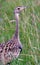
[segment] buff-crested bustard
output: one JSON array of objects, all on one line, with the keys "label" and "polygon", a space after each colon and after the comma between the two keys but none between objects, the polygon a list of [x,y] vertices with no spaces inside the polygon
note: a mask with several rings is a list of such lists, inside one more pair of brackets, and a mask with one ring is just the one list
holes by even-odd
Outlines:
[{"label": "buff-crested bustard", "polygon": [[26,8],[25,6],[20,6],[16,8],[15,8],[14,12],[16,21],[16,30],[14,36],[11,38],[13,39],[11,39],[7,42],[4,44],[5,43],[1,44],[0,45],[0,62],[4,63],[2,64],[4,65],[9,64],[11,60],[17,58],[22,50],[22,45],[19,38],[19,31],[18,27],[19,17],[20,12]]}]

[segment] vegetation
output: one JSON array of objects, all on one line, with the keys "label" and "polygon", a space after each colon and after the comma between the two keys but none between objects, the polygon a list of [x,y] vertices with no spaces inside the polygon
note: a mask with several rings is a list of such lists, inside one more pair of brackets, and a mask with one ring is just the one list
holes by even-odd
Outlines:
[{"label": "vegetation", "polygon": [[19,57],[18,59],[12,61],[11,64],[12,65],[40,65],[40,0],[0,0],[0,43],[3,43],[11,39],[12,35],[15,33],[15,29],[16,23],[15,22],[11,23],[10,20],[15,20],[14,11],[15,7],[20,6],[26,6],[30,7],[24,10],[26,11],[24,11],[20,14],[20,18],[19,27],[20,32],[19,36],[20,34],[20,39],[23,46],[23,48],[22,52]]}]

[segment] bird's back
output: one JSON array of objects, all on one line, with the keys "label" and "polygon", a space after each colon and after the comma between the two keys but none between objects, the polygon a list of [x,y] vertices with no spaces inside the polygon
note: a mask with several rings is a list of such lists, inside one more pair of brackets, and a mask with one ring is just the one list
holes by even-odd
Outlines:
[{"label": "bird's back", "polygon": [[14,38],[16,39],[12,39],[8,41],[8,42],[4,44],[5,43],[1,44],[0,45],[0,61],[1,61],[5,64],[9,62],[14,58],[18,57],[19,53],[20,53],[19,48],[17,45],[18,45],[18,39]]}]

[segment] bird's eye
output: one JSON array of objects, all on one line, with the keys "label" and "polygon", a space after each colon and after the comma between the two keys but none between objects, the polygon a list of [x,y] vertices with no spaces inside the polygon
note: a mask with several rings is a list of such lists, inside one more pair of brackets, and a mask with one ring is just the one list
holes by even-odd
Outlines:
[{"label": "bird's eye", "polygon": [[20,8],[17,9],[20,10]]}]

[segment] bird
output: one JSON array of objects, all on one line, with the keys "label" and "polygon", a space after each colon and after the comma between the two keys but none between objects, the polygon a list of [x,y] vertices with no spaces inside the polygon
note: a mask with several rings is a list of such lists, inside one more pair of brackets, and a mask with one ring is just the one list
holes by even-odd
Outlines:
[{"label": "bird", "polygon": [[5,65],[10,65],[10,62],[14,59],[18,58],[18,57],[22,50],[22,46],[19,36],[19,23],[18,25],[19,21],[19,18],[20,12],[26,8],[25,6],[19,6],[17,7],[16,7],[14,11],[16,23],[16,28],[15,33],[10,40],[9,40],[5,43],[1,44],[3,43],[0,43],[0,62],[4,63],[2,64]]}]

